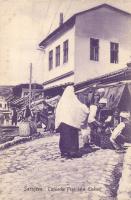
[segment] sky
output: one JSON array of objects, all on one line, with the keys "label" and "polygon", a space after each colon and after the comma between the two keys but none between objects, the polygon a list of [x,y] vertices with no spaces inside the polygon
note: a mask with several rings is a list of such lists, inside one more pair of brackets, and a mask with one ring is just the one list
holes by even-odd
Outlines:
[{"label": "sky", "polygon": [[59,25],[59,15],[62,11],[64,16],[64,22],[74,14],[81,11],[86,10],[93,7],[101,4],[106,3],[131,13],[131,0],[0,0],[0,85],[14,85],[29,82],[29,69],[30,63],[32,63],[33,69],[33,74],[32,81],[38,83],[43,83],[44,76],[45,76],[43,68],[44,68],[43,59],[44,59],[43,52],[39,51],[38,45],[41,41]]}]

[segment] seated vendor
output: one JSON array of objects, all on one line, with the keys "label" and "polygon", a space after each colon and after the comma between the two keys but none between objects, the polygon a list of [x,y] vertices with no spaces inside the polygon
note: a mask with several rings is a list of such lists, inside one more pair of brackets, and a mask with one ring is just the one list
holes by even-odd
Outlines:
[{"label": "seated vendor", "polygon": [[113,129],[114,131],[114,127],[115,129],[120,122],[119,108],[118,110],[118,108],[114,108],[113,112],[111,109],[108,113],[108,117],[105,121],[106,126],[110,127],[112,131]]},{"label": "seated vendor", "polygon": [[[130,113],[128,112],[122,112],[120,113],[121,121],[112,132],[110,139],[111,142],[113,146],[116,150],[123,150],[123,146],[122,144],[124,143],[124,135],[128,129],[130,122],[129,117],[130,119]],[[118,138],[122,138],[120,139],[123,140],[123,141],[120,141]]]},{"label": "seated vendor", "polygon": [[102,125],[102,124],[99,120],[99,118],[100,110],[104,108],[105,107],[107,103],[107,99],[106,98],[102,98],[98,101],[98,99],[96,99],[97,101],[93,102],[95,103],[90,106],[90,111],[88,119],[88,124],[90,128],[91,132],[91,137],[92,143],[93,141],[96,145],[98,142],[98,145],[100,145],[99,142],[100,144],[99,138],[97,136],[97,131],[98,127],[101,127]]}]

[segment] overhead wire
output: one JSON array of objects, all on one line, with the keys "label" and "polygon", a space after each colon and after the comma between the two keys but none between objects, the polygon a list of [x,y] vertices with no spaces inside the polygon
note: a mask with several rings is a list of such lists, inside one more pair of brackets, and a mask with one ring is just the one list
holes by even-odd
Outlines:
[{"label": "overhead wire", "polygon": [[66,16],[72,5],[72,0],[69,0],[69,4],[65,12],[64,16],[66,19]]},{"label": "overhead wire", "polygon": [[50,32],[52,27],[55,20],[55,18],[59,11],[63,3],[63,0],[62,2],[57,10],[54,15],[53,19],[49,28],[49,30],[47,34],[48,36]]},{"label": "overhead wire", "polygon": [[[42,60],[42,56],[41,52],[37,49],[37,56],[36,61],[38,69],[39,67],[40,65],[41,67]],[[44,19],[46,19],[48,14],[49,9],[51,4],[51,0],[49,0],[47,6],[47,8],[45,10]],[[38,35],[41,36],[42,35],[43,27],[43,21],[41,20],[40,30]],[[41,18],[44,18],[42,16],[41,14]]]},{"label": "overhead wire", "polygon": [[[47,6],[44,16],[43,20],[44,19],[46,19],[48,14],[48,13],[51,3],[52,0],[48,0],[48,2]],[[41,19],[41,24],[40,35],[40,37],[43,30],[43,21]]]},{"label": "overhead wire", "polygon": [[[62,8],[63,2],[63,0],[59,7],[56,11],[53,18],[48,31],[46,35],[48,36],[54,23],[56,16],[60,10],[61,6]],[[45,20],[48,13],[51,3],[52,0],[49,0],[46,11],[44,15],[44,18]],[[73,1],[69,0],[69,4],[65,11],[65,17],[68,12],[71,6],[72,2]],[[41,52],[39,53],[38,54],[38,58],[36,60],[38,59],[39,60],[39,64],[38,62],[37,66],[40,66],[41,62],[41,58],[42,58]],[[41,35],[42,29],[41,27],[40,33]]]},{"label": "overhead wire", "polygon": [[[56,10],[58,11],[56,11],[50,26],[49,29],[49,30],[47,34],[47,36],[50,32],[53,24],[56,16],[59,11],[63,3],[62,1],[62,4],[60,4],[59,8]],[[51,2],[51,0],[49,0],[47,7],[46,13],[45,13],[44,17],[45,19],[48,13]],[[38,54],[38,58],[37,59],[39,60],[39,64],[36,65],[38,66],[41,64],[41,60],[42,56],[40,51]],[[42,30],[42,29],[41,28],[41,30]]]}]

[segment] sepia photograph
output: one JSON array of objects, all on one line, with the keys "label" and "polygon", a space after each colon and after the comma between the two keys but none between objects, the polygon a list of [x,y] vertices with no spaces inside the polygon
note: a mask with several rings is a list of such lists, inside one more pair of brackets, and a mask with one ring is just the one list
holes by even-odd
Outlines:
[{"label": "sepia photograph", "polygon": [[0,0],[0,200],[120,200],[131,200],[131,0],[85,0]]}]

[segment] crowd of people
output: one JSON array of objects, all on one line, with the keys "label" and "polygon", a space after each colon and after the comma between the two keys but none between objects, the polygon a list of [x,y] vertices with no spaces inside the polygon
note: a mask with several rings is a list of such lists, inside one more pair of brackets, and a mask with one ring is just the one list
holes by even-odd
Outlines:
[{"label": "crowd of people", "polygon": [[75,93],[73,85],[71,85],[66,87],[55,109],[53,108],[49,109],[49,107],[45,101],[43,103],[43,109],[41,112],[33,113],[27,104],[25,111],[21,115],[17,113],[17,109],[14,107],[12,110],[11,120],[11,124],[17,126],[17,122],[29,122],[30,129],[35,133],[37,132],[37,127],[41,127],[46,131],[55,132],[60,134],[59,146],[62,157],[82,157],[79,147],[79,135],[81,135],[83,140],[83,149],[91,148],[95,145],[101,148],[109,148],[114,149],[118,152],[124,152],[125,148],[124,144],[126,136],[130,131],[131,128],[130,113],[123,108],[119,108],[114,106],[114,109],[109,109],[107,105],[109,104],[108,99],[103,96],[105,92],[104,88],[99,89],[93,93],[92,99],[87,104],[82,103],[78,98]]},{"label": "crowd of people", "polygon": [[83,144],[84,148],[88,148],[94,145],[105,148],[111,148],[116,150],[116,152],[125,152],[124,141],[125,143],[125,135],[130,128],[130,112],[122,110],[121,111],[117,108],[112,110],[107,109],[107,105],[108,101],[104,96],[104,89],[100,89],[94,94],[91,102],[88,106],[80,102],[75,94],[73,86],[68,86],[64,91],[60,99],[56,108],[55,115],[55,125],[56,131],[60,133],[60,137],[59,146],[62,157],[80,157],[82,156],[79,150],[79,133],[81,132],[83,139]]},{"label": "crowd of people", "polygon": [[[16,107],[14,107],[12,108],[11,117],[11,122],[12,126],[16,126],[18,125],[20,130],[21,125],[23,127],[29,125],[31,130],[30,133],[31,136],[33,132],[34,133],[36,134],[37,130],[37,128],[42,128],[44,132],[49,132],[53,133],[55,129],[54,124],[54,108],[50,109],[52,108],[49,109],[49,105],[43,100],[43,109],[42,109],[38,111],[32,110],[32,108],[29,108],[28,104],[25,109],[21,111],[21,112],[16,109]],[[29,131],[29,128],[28,129]]]}]

